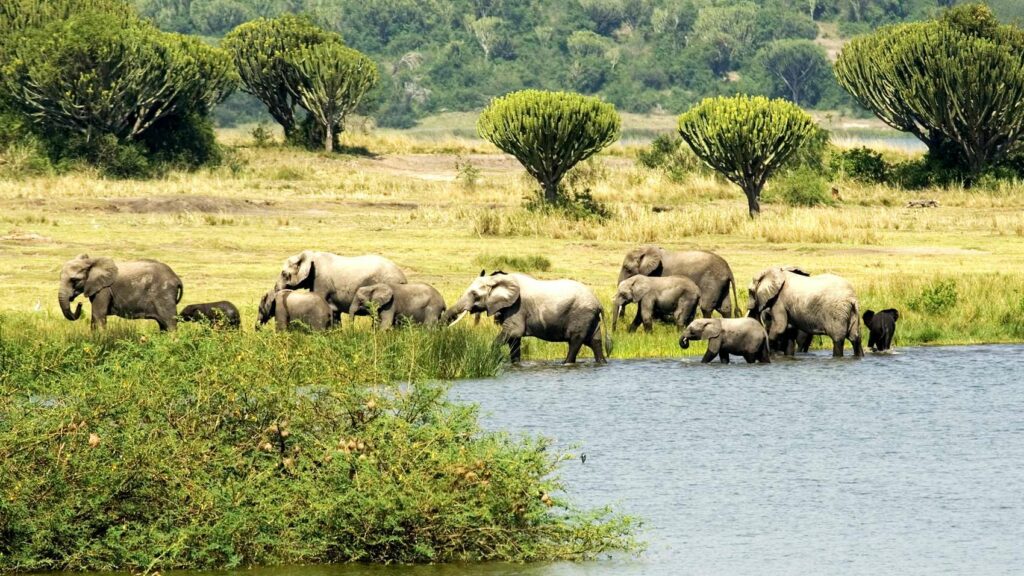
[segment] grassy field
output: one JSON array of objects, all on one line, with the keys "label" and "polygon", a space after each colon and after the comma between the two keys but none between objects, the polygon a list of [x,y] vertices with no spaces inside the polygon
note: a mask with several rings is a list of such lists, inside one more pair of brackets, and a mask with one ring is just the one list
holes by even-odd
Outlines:
[{"label": "grassy field", "polygon": [[[183,304],[227,298],[240,306],[250,327],[260,295],[272,285],[284,259],[306,248],[346,254],[380,253],[402,265],[411,280],[433,283],[451,303],[482,268],[512,257],[551,262],[539,277],[570,277],[588,284],[609,303],[623,254],[641,242],[677,249],[700,248],[716,251],[731,262],[743,301],[751,276],[770,265],[798,265],[813,273],[834,272],[852,280],[866,309],[896,306],[902,311],[897,344],[1000,342],[1024,340],[1024,187],[1016,183],[969,191],[958,189],[909,192],[886,187],[834,182],[842,201],[837,208],[795,208],[768,201],[759,220],[749,221],[741,194],[735,187],[708,175],[696,175],[680,185],[634,163],[639,144],[618,144],[583,168],[595,196],[611,205],[615,217],[602,224],[527,213],[519,207],[533,185],[515,161],[482,141],[446,135],[425,139],[413,134],[379,132],[346,134],[345,144],[353,154],[328,156],[280,147],[255,148],[244,130],[222,133],[222,140],[236,146],[231,163],[214,171],[176,173],[157,181],[110,181],[85,173],[0,181],[0,313],[33,316],[66,327],[55,300],[60,265],[77,254],[108,255],[117,259],[154,258],[168,263],[186,282]],[[670,327],[661,327],[653,336],[616,334],[615,358],[680,355]],[[525,350],[526,358],[556,358],[564,354],[564,346],[530,342]],[[908,199],[935,198],[940,208],[905,209]]]}]

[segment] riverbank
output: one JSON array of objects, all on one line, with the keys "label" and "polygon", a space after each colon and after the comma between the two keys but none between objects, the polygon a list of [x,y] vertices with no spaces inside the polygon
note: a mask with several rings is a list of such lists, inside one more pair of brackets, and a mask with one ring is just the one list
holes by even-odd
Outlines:
[{"label": "riverbank", "polygon": [[606,510],[575,509],[556,473],[562,455],[542,439],[481,430],[476,407],[449,402],[443,379],[494,376],[503,361],[485,336],[466,329],[331,335],[219,332],[189,326],[173,334],[149,334],[121,325],[95,338],[70,329],[39,338],[41,327],[30,319],[0,316],[0,572],[110,570],[139,572],[281,564],[573,560],[634,547],[632,520]]},{"label": "riverbank", "polygon": [[[840,199],[835,207],[799,208],[768,200],[760,220],[749,220],[742,197],[733,185],[700,173],[674,183],[662,173],[636,166],[636,146],[618,145],[586,167],[579,176],[614,215],[606,222],[577,221],[525,212],[520,206],[533,185],[517,162],[482,142],[451,137],[431,142],[389,133],[347,134],[345,143],[354,154],[329,156],[279,147],[257,148],[243,132],[224,133],[224,140],[238,145],[227,165],[214,171],[175,173],[154,181],[109,181],[88,172],[0,181],[0,312],[33,315],[52,331],[66,328],[54,298],[60,265],[77,254],[106,255],[117,259],[154,258],[168,263],[185,281],[185,303],[230,299],[240,307],[249,330],[260,296],[274,283],[283,259],[308,247],[346,254],[380,253],[402,265],[411,281],[430,282],[452,303],[481,269],[517,267],[545,278],[570,277],[591,285],[606,304],[610,303],[623,254],[640,243],[656,243],[669,248],[714,250],[731,262],[742,302],[751,276],[770,265],[797,265],[813,273],[833,272],[852,280],[864,309],[900,308],[899,345],[1024,341],[1024,185],[1005,182],[975,189],[932,189],[911,192],[844,181],[833,182]],[[662,327],[653,336],[616,333],[616,357],[676,356],[680,353],[670,328]],[[526,358],[549,359],[562,357],[565,346],[527,342]],[[936,199],[937,208],[906,208],[909,199]]]}]

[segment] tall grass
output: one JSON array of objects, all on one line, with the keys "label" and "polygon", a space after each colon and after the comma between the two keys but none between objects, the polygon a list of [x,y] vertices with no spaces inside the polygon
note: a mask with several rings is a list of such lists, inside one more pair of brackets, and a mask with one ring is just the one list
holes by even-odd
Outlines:
[{"label": "tall grass", "polygon": [[37,320],[0,316],[0,572],[47,570],[152,570],[357,561],[384,562],[574,559],[633,546],[631,520],[602,510],[582,511],[551,495],[564,489],[554,475],[559,459],[542,439],[510,437],[480,430],[475,407],[451,404],[435,379],[494,374],[503,359],[486,337],[471,330],[399,330],[387,333],[280,334],[269,332],[218,332],[192,327],[170,334],[144,334],[126,324],[94,337],[72,328],[41,336]]}]

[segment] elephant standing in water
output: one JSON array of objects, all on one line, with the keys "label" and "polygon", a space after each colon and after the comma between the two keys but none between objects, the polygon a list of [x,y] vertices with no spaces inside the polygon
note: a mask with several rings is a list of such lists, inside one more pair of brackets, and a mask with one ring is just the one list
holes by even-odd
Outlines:
[{"label": "elephant standing in water", "polygon": [[680,337],[679,344],[681,348],[688,349],[691,340],[708,340],[707,350],[702,359],[702,363],[710,363],[716,356],[720,357],[722,363],[728,364],[730,354],[742,356],[749,363],[757,362],[770,363],[770,353],[767,336],[764,326],[754,318],[705,318],[696,320],[689,324]]},{"label": "elephant standing in water", "polygon": [[856,357],[863,356],[860,328],[860,320],[858,300],[850,283],[841,277],[830,274],[811,276],[778,267],[767,269],[755,276],[749,287],[749,315],[757,319],[764,313],[770,341],[776,341],[792,328],[810,335],[824,334],[833,340],[833,356],[842,356],[845,340],[850,340]]},{"label": "elephant standing in water", "polygon": [[372,255],[345,257],[325,252],[307,250],[287,259],[283,266],[275,288],[278,291],[286,289],[308,289],[324,298],[333,308],[336,321],[340,324],[340,314],[350,310],[356,292],[360,287],[380,283],[404,284],[408,282],[400,268],[391,261],[380,256]]},{"label": "elephant standing in water", "polygon": [[[652,331],[654,318],[670,320],[681,330],[692,321],[700,302],[700,290],[693,281],[684,277],[658,277],[634,276],[620,283],[613,301],[613,309],[617,311],[634,302],[638,304],[638,314],[629,328],[630,332],[636,331],[641,322],[648,333]],[[618,318],[616,313],[612,320],[612,330],[615,330]]]},{"label": "elephant standing in water", "polygon": [[[624,259],[618,280],[619,284],[629,278],[637,275],[661,277],[672,276],[686,277],[693,281],[700,289],[700,307],[704,318],[711,317],[713,311],[717,311],[724,317],[732,317],[738,306],[733,272],[727,262],[715,253],[704,251],[668,251],[656,246],[642,246],[629,251]],[[625,313],[625,306],[612,312],[619,316]]]},{"label": "elephant standing in water", "polygon": [[[521,340],[525,337],[533,337],[552,342],[569,342],[568,352],[564,362],[568,364],[574,363],[582,346],[586,345],[593,351],[596,363],[605,363],[605,351],[602,347],[603,308],[592,291],[581,283],[570,280],[540,280],[521,273],[486,275],[482,272],[471,284],[466,291],[446,314],[448,322],[466,313],[487,312],[501,328],[497,341],[509,345],[511,362],[518,363],[521,357]],[[608,336],[604,343],[609,354],[612,346],[611,340]]]},{"label": "elephant standing in water", "polygon": [[152,260],[129,261],[117,264],[110,258],[94,258],[82,254],[64,264],[61,274],[58,298],[63,315],[69,320],[78,320],[83,305],[79,303],[73,313],[70,304],[80,295],[84,294],[91,302],[91,328],[100,329],[105,328],[107,316],[112,315],[128,319],[151,319],[157,322],[161,330],[174,330],[176,326],[177,305],[183,294],[183,282],[166,264]]}]

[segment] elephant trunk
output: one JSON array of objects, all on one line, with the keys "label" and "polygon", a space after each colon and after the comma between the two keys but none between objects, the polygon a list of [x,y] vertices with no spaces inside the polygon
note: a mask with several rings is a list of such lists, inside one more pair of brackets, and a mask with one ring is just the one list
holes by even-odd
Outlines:
[{"label": "elephant trunk", "polygon": [[618,283],[620,283],[624,281],[632,276],[626,268],[622,268],[620,271],[620,274],[618,278]]},{"label": "elephant trunk", "polygon": [[469,294],[465,294],[457,300],[451,308],[446,311],[445,316],[448,323],[450,323],[459,318],[466,312],[468,311],[471,306],[471,300]]},{"label": "elephant trunk", "polygon": [[355,317],[360,310],[360,304],[358,300],[353,300],[350,307],[349,312],[350,316]]},{"label": "elephant trunk", "polygon": [[73,321],[79,320],[81,314],[82,304],[78,303],[76,310],[72,313],[71,306],[71,302],[75,296],[74,291],[69,282],[61,284],[58,296],[60,305],[62,312],[66,319]]},{"label": "elephant trunk", "polygon": [[690,343],[687,334],[684,333],[684,334],[680,336],[679,343],[680,348],[684,349],[688,349]]}]

